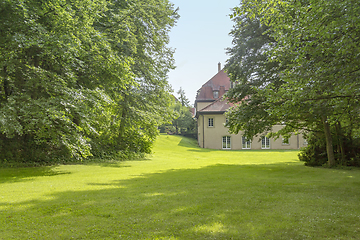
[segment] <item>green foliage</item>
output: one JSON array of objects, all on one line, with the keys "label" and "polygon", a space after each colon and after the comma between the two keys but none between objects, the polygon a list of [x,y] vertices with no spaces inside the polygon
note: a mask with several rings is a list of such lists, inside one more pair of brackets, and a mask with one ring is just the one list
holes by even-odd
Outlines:
[{"label": "green foliage", "polygon": [[[232,16],[237,24],[233,32],[236,45],[230,51],[231,56],[227,67],[231,80],[237,81],[243,85],[229,92],[229,99],[234,102],[241,102],[239,107],[233,109],[229,114],[230,128],[235,132],[244,129],[248,137],[266,131],[271,131],[271,125],[278,123],[283,123],[287,126],[278,132],[272,134],[277,136],[299,131],[318,131],[321,125],[324,132],[328,162],[330,166],[335,164],[333,141],[334,136],[330,136],[335,130],[337,124],[347,126],[350,139],[356,141],[357,136],[350,134],[359,129],[359,99],[359,67],[360,41],[359,37],[360,29],[360,22],[357,16],[360,9],[360,4],[349,0],[333,1],[269,1],[259,5],[257,0],[243,1],[241,6],[236,8]],[[260,43],[258,46],[252,43]],[[346,156],[352,155],[347,152]]]},{"label": "green foliage", "polygon": [[178,97],[179,95],[178,99],[182,106],[190,107],[190,102],[187,98],[185,94],[185,91],[180,87],[181,88],[177,91]]},{"label": "green foliage", "polygon": [[[333,135],[333,143],[335,159],[335,165],[340,166],[345,166],[360,167],[360,142],[358,138],[352,140],[350,133],[346,131],[346,127],[340,132],[335,130],[339,130],[339,128],[333,128],[332,137]],[[325,137],[323,133],[320,128],[318,132],[310,132],[305,136],[309,145],[300,150],[299,156],[299,161],[304,161],[306,166],[322,166],[327,164],[326,145]]]},{"label": "green foliage", "polygon": [[88,0],[55,0],[51,2],[6,0],[0,3],[0,27],[1,31],[0,44],[0,137],[3,158],[15,158],[20,161],[35,160],[49,160],[57,155],[82,159],[104,151],[115,150],[126,152],[148,152],[157,133],[157,126],[170,117],[169,107],[170,103],[169,87],[166,78],[167,71],[173,68],[172,50],[167,47],[169,30],[175,23],[178,16],[172,5],[167,0],[159,1],[145,1],[137,0],[124,2],[101,0],[92,1]]},{"label": "green foliage", "polygon": [[[191,113],[189,109],[189,107],[183,106],[182,103],[176,101],[173,108],[175,113],[177,114],[177,118],[172,120],[172,124],[178,131],[180,128],[181,133],[193,131],[194,129],[194,124],[195,120],[193,118]],[[177,132],[176,132],[177,134],[179,133]]]},{"label": "green foliage", "polygon": [[173,117],[171,122],[171,126],[170,124],[165,124],[160,127],[161,132],[165,132],[171,134],[182,134],[182,135],[186,134],[190,136],[193,136],[196,132],[197,131],[196,127],[196,122],[192,115],[191,110],[190,112],[189,100],[186,98],[184,90],[183,91],[181,87],[180,89],[177,93],[179,94],[179,98],[177,100],[174,96],[173,98],[173,102],[171,106],[171,109],[173,113]]}]

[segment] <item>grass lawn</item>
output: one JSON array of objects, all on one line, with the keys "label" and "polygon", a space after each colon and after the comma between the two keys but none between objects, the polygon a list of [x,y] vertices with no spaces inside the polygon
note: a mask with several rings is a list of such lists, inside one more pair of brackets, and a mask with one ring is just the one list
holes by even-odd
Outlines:
[{"label": "grass lawn", "polygon": [[161,135],[156,142],[153,155],[147,159],[110,164],[66,165],[51,167],[9,169],[0,167],[0,239],[360,239],[360,169],[347,170],[315,168],[306,167],[297,160],[297,151],[260,150],[256,151],[225,151],[202,149],[198,148],[193,140],[175,136]]}]

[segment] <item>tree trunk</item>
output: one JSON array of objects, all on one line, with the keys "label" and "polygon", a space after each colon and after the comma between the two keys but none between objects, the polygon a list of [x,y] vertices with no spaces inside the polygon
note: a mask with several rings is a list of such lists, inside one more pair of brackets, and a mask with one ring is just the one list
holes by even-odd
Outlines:
[{"label": "tree trunk", "polygon": [[9,84],[7,77],[7,68],[5,65],[3,68],[4,75],[3,78],[3,86],[5,95],[5,99],[6,99],[10,96],[11,92]]},{"label": "tree trunk", "polygon": [[324,128],[324,130],[326,141],[326,145],[328,162],[328,166],[331,167],[335,165],[335,160],[333,148],[332,139],[330,128],[330,126],[327,120],[327,117],[323,116],[322,115],[322,120]]},{"label": "tree trunk", "polygon": [[349,115],[350,123],[349,133],[347,137],[350,141],[350,143],[348,147],[349,148],[351,149],[349,151],[348,149],[348,154],[349,154],[348,158],[354,157],[355,158],[356,156],[355,145],[353,141],[352,135],[353,123],[353,117],[351,114]]},{"label": "tree trunk", "polygon": [[126,148],[125,143],[123,140],[124,138],[125,128],[127,113],[127,97],[125,93],[124,95],[123,104],[120,104],[122,108],[121,111],[120,124],[119,129],[119,133],[118,137],[120,144],[121,149],[124,150]]},{"label": "tree trunk", "polygon": [[344,144],[343,131],[342,133],[341,123],[338,121],[336,125],[337,136],[339,144],[338,145],[339,150],[340,148],[341,158],[341,163],[344,164],[346,159]]}]

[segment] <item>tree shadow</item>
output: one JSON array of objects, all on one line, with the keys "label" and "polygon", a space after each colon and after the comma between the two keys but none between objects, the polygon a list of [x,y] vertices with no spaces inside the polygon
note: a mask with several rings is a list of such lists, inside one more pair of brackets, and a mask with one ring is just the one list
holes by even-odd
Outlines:
[{"label": "tree shadow", "polygon": [[55,169],[57,167],[55,166],[48,166],[44,167],[24,168],[0,168],[0,183],[9,183],[16,182],[29,181],[34,178],[36,177],[47,176],[54,176],[66,174],[71,174],[71,172],[67,172]]},{"label": "tree shadow", "polygon": [[200,148],[196,149],[189,149],[186,151],[197,152],[205,152],[203,153],[207,152],[211,152],[218,151],[220,150],[209,149],[203,148]]},{"label": "tree shadow", "polygon": [[199,148],[197,144],[197,140],[191,138],[180,136],[181,137],[181,141],[178,144],[178,146],[190,148]]},{"label": "tree shadow", "polygon": [[199,147],[197,141],[194,139],[183,137],[179,143],[178,146],[185,147],[188,149],[185,151],[200,152],[205,152],[218,151],[218,150],[202,148]]}]

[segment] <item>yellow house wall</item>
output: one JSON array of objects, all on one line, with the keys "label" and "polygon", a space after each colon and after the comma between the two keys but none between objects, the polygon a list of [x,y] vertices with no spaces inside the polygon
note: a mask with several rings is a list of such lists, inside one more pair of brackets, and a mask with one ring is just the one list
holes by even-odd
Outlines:
[{"label": "yellow house wall", "polygon": [[196,106],[196,110],[198,111],[201,110],[212,103],[213,102],[197,102],[195,108]]},{"label": "yellow house wall", "polygon": [[[226,117],[222,114],[208,114],[204,115],[200,115],[198,119],[198,140],[199,146],[203,148],[216,149],[222,149],[222,136],[231,136],[231,150],[238,150],[242,149],[242,131],[237,134],[231,134],[228,132],[228,128],[224,126],[226,121]],[[289,144],[287,145],[282,143],[282,139],[281,137],[277,139],[270,138],[270,149],[298,149],[304,146],[304,140],[301,134],[299,135],[292,135],[289,140]],[[251,142],[251,149],[261,149],[261,142],[259,137],[254,137]],[[214,121],[214,126],[209,128],[208,123],[208,119],[213,117]],[[284,126],[278,125],[273,126],[273,131],[278,131]]]}]

